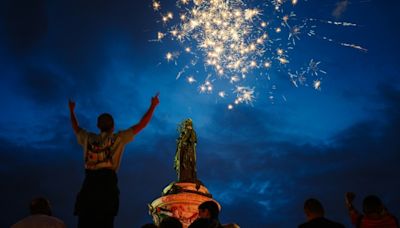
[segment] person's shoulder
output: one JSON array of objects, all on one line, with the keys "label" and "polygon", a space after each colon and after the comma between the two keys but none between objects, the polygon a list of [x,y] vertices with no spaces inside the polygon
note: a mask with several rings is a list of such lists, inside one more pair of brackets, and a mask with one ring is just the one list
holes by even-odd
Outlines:
[{"label": "person's shoulder", "polygon": [[66,227],[65,223],[61,220],[55,217],[46,215],[31,215],[22,219],[10,227],[13,228],[23,228],[32,226],[40,224],[49,224],[49,223],[56,228],[64,228]]},{"label": "person's shoulder", "polygon": [[127,143],[133,140],[135,136],[134,132],[133,132],[132,128],[130,128],[123,130],[119,131],[113,135],[120,137],[124,143]]},{"label": "person's shoulder", "polygon": [[310,222],[307,222],[303,223],[298,226],[300,228],[302,228],[313,227],[309,225],[311,225]]},{"label": "person's shoulder", "polygon": [[56,217],[52,216],[44,215],[39,215],[43,218],[42,219],[50,223],[55,227],[58,228],[62,228],[66,227],[64,222],[60,219]]},{"label": "person's shoulder", "polygon": [[309,222],[304,222],[306,223],[303,223],[299,225],[298,224],[298,228],[305,228],[309,227]]},{"label": "person's shoulder", "polygon": [[302,228],[315,228],[319,227],[332,228],[343,228],[345,227],[341,224],[330,220],[325,218],[317,218],[302,224],[297,227]]},{"label": "person's shoulder", "polygon": [[328,219],[324,218],[324,222],[326,223],[327,227],[338,228],[342,228],[346,227],[342,224]]}]

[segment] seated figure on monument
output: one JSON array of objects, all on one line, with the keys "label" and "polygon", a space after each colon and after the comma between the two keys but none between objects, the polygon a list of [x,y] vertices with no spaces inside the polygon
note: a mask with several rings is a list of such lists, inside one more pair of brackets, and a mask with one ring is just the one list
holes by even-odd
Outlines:
[{"label": "seated figure on monument", "polygon": [[187,119],[181,123],[179,131],[180,134],[177,140],[177,148],[174,161],[174,167],[177,173],[178,178],[178,182],[185,182],[198,183],[196,171],[196,146],[197,140],[196,133],[193,128],[192,119]]}]

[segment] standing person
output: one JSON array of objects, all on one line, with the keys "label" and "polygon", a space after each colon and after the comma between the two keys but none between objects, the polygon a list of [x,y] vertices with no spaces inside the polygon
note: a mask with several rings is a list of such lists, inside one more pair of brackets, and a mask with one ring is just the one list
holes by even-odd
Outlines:
[{"label": "standing person", "polygon": [[15,224],[10,227],[12,228],[66,228],[64,222],[57,218],[52,216],[50,204],[47,198],[39,197],[32,200],[29,206],[30,212],[30,216],[26,217]]},{"label": "standing person", "polygon": [[117,183],[118,181],[116,173],[119,167],[122,155],[126,144],[132,141],[135,135],[145,128],[150,121],[154,111],[159,102],[158,94],[151,99],[151,105],[140,121],[135,125],[125,130],[114,133],[114,122],[113,118],[110,114],[106,113],[99,115],[97,121],[97,127],[101,130],[99,134],[88,132],[79,126],[75,113],[75,102],[69,101],[70,114],[72,127],[77,138],[78,143],[83,147],[84,153],[85,178],[81,189],[77,196],[74,214],[78,216],[78,228],[112,228],[114,223],[114,217],[117,215],[119,207],[119,191]]},{"label": "standing person", "polygon": [[399,228],[399,226],[397,218],[389,213],[386,209],[379,197],[374,195],[370,195],[364,198],[363,203],[363,209],[364,215],[360,214],[357,210],[353,205],[353,202],[355,198],[355,193],[347,192],[345,198],[346,205],[349,211],[349,214],[353,225],[358,228]]},{"label": "standing person", "polygon": [[324,209],[322,205],[317,199],[312,198],[305,200],[304,207],[304,211],[308,221],[307,222],[300,225],[299,224],[299,228],[345,228],[342,224],[334,222],[325,218],[325,213]]},{"label": "standing person", "polygon": [[191,228],[222,228],[222,226],[219,221],[219,209],[218,204],[213,201],[209,200],[211,201],[206,201],[199,205],[198,208],[198,219],[197,219],[188,227]]},{"label": "standing person", "polygon": [[159,223],[159,228],[182,228],[183,226],[179,219],[174,217],[167,217],[163,219],[162,220],[160,224]]}]

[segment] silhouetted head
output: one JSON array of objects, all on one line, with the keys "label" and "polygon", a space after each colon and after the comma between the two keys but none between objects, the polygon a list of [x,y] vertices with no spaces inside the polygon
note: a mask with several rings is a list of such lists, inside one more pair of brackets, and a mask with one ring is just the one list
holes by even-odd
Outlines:
[{"label": "silhouetted head", "polygon": [[199,211],[199,217],[202,218],[217,219],[218,221],[219,209],[218,204],[213,201],[206,201],[199,205],[198,209]]},{"label": "silhouetted head", "polygon": [[370,195],[366,197],[365,197],[363,201],[363,211],[366,215],[371,214],[377,213],[378,214],[382,212],[384,208],[384,207],[379,197],[378,197],[374,195]]},{"label": "silhouetted head", "polygon": [[114,121],[112,116],[111,115],[107,113],[102,113],[104,114],[99,115],[97,121],[97,126],[100,130],[102,132],[112,132],[114,129]]},{"label": "silhouetted head", "polygon": [[42,214],[50,216],[52,215],[51,210],[50,204],[48,200],[47,199],[42,197],[39,197],[32,200],[29,207],[30,211],[30,214],[34,215],[37,214]]},{"label": "silhouetted head", "polygon": [[304,210],[308,220],[311,220],[315,218],[322,217],[324,216],[324,209],[322,205],[317,199],[311,198],[309,199],[307,199],[304,204]]},{"label": "silhouetted head", "polygon": [[167,217],[163,219],[162,220],[160,224],[159,223],[159,228],[181,228],[183,227],[182,224],[179,219],[178,219],[174,217]]}]

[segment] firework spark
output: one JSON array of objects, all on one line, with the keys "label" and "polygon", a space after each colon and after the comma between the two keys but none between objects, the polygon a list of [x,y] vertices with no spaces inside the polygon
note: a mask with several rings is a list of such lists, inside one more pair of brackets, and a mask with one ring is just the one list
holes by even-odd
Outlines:
[{"label": "firework spark", "polygon": [[[346,42],[338,42],[331,38],[318,34],[317,24],[323,24],[327,26],[352,27],[358,27],[356,23],[307,18],[298,18],[294,10],[299,0],[269,0],[260,7],[249,7],[241,0],[178,0],[176,4],[176,12],[169,11],[161,12],[161,2],[157,0],[152,0],[152,8],[161,15],[161,21],[166,28],[165,31],[158,32],[156,41],[161,41],[167,38],[177,42],[183,47],[182,51],[167,52],[165,56],[167,62],[174,61],[178,65],[176,60],[181,55],[191,58],[190,64],[186,64],[178,74],[177,79],[184,75],[188,84],[197,84],[198,92],[206,94],[216,94],[221,98],[235,97],[228,106],[229,111],[239,104],[252,104],[255,99],[256,84],[263,80],[270,81],[273,70],[286,72],[295,87],[312,85],[314,89],[321,90],[322,78],[326,73],[321,67],[322,63],[313,58],[307,63],[303,64],[293,59],[291,54],[300,40],[305,37],[309,38],[313,37],[363,51],[368,50],[359,45]],[[205,73],[191,72],[189,68],[197,65],[197,63],[203,63]],[[274,85],[273,91],[267,91],[265,96],[273,102],[276,98],[276,86]],[[300,69],[292,70],[292,65],[304,65]],[[215,83],[225,80],[229,83]],[[282,95],[282,99],[286,102],[286,97]],[[231,92],[235,96],[228,96]],[[286,11],[289,7],[291,11]]]}]

